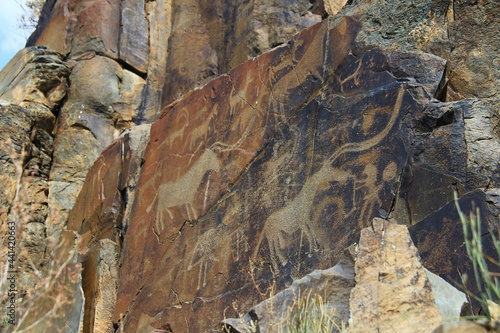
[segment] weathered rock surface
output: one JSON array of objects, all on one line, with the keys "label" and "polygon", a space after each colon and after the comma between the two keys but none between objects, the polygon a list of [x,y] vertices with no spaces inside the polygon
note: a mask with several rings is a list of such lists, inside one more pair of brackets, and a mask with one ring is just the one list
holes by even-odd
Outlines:
[{"label": "weathered rock surface", "polygon": [[[343,248],[354,242],[373,217],[391,217],[409,226],[424,263],[433,270],[442,258],[454,258],[434,271],[450,281],[457,267],[468,271],[457,218],[451,213],[453,192],[457,190],[467,208],[471,197],[486,213],[489,228],[498,228],[499,147],[498,50],[499,7],[495,1],[348,1],[249,1],[242,3],[164,0],[148,1],[110,0],[48,0],[40,26],[28,45],[48,45],[64,56],[48,51],[43,57],[18,56],[29,65],[14,65],[3,75],[16,85],[0,84],[2,95],[10,96],[36,115],[49,110],[58,124],[49,132],[51,164],[44,167],[42,222],[36,232],[49,236],[47,256],[66,226],[79,234],[79,259],[88,270],[82,282],[87,301],[82,327],[89,331],[119,326],[126,331],[209,331],[215,329],[230,303],[241,309],[252,308],[260,299],[248,270],[263,289],[276,280],[278,291],[315,269],[324,269],[336,263]],[[47,67],[59,74],[46,81],[34,79],[32,73]],[[143,128],[120,137],[121,132],[135,125],[159,119],[150,130]],[[452,248],[428,232],[437,228],[457,246]],[[342,8],[337,14],[297,35],[293,34]],[[278,48],[250,60],[246,60],[280,44]],[[81,300],[67,311],[77,314]],[[6,173],[11,177],[13,168],[7,160]],[[31,65],[49,59],[54,65]],[[31,142],[21,131],[16,137]],[[97,314],[92,307],[108,309]],[[231,308],[224,315],[237,316]],[[486,196],[475,191],[484,187]]]},{"label": "weathered rock surface", "polygon": [[[52,261],[48,264],[47,273],[37,285],[37,290],[30,295],[18,294],[17,297],[26,297],[25,299],[16,301],[17,308],[15,321],[16,325],[8,324],[1,332],[78,332],[83,321],[84,311],[83,307],[84,301],[81,276],[81,268],[76,255],[75,246],[76,234],[71,231],[64,230],[54,251]],[[17,280],[18,285],[22,286],[25,282]]]},{"label": "weathered rock surface", "polygon": [[322,17],[311,12],[312,3],[305,0],[286,1],[282,0],[255,0],[244,2],[212,2],[204,0],[179,1],[175,0],[139,1],[120,0],[106,1],[96,0],[80,2],[75,0],[65,1],[47,1],[39,28],[30,38],[27,45],[46,45],[74,59],[87,52],[92,52],[114,60],[148,80],[143,94],[148,98],[141,106],[138,122],[156,120],[162,107],[190,90],[206,83],[209,79],[226,72],[253,56],[285,42],[301,30],[320,21]]},{"label": "weathered rock surface", "polygon": [[14,104],[25,106],[29,103],[38,103],[52,110],[58,107],[66,92],[68,85],[67,79],[70,71],[64,63],[61,55],[44,47],[32,47],[19,51],[16,55],[5,67],[0,73],[0,98]]},{"label": "weathered rock surface", "polygon": [[465,293],[458,290],[442,278],[426,269],[424,269],[429,280],[436,305],[439,311],[441,318],[444,323],[454,323],[459,322],[460,317],[465,313],[464,307],[469,304]]},{"label": "weathered rock surface", "polygon": [[48,236],[57,239],[58,233],[66,224],[68,220],[68,215],[75,202],[87,173],[95,161],[104,149],[119,137],[121,131],[133,126],[132,120],[140,103],[140,94],[144,85],[144,80],[135,74],[119,66],[117,62],[105,57],[88,54],[77,62],[71,63],[74,67],[69,78],[72,83],[66,100],[60,111],[58,119],[58,126],[55,130],[56,138],[54,145],[54,153],[50,179],[50,205],[52,213],[48,222],[49,228]]},{"label": "weathered rock surface", "polygon": [[[33,47],[19,52],[0,74],[0,120],[0,131],[2,139],[0,147],[1,164],[0,173],[0,216],[3,247],[0,252],[2,262],[7,264],[7,257],[12,259],[10,271],[16,271],[16,279],[18,286],[18,292],[16,296],[18,315],[29,316],[24,314],[30,306],[31,298],[36,293],[35,289],[48,274],[46,257],[46,251],[49,246],[46,236],[47,225],[46,220],[49,214],[48,183],[52,162],[53,148],[53,130],[55,125],[57,109],[66,92],[69,70],[64,64],[61,55],[42,47]],[[7,246],[7,236],[11,237],[8,241],[14,241],[15,247],[10,249],[10,255]],[[7,273],[3,265],[0,281],[5,281]]]},{"label": "weathered rock surface", "polygon": [[[412,238],[421,255],[423,265],[434,273],[446,278],[451,282],[460,285],[462,280],[461,276],[468,275],[466,289],[474,293],[478,293],[475,283],[471,280],[474,274],[471,262],[463,259],[467,257],[462,226],[454,202],[450,202],[441,209],[430,215],[409,229]],[[481,219],[483,234],[483,246],[485,253],[495,254],[494,246],[490,234],[486,231],[498,229],[499,216],[488,203],[484,192],[479,189],[464,195],[458,202],[463,212],[468,216],[470,212],[475,212],[475,207],[479,208],[481,215]],[[492,271],[496,271],[496,268],[492,267]]]},{"label": "weathered rock surface", "polygon": [[[303,314],[302,320],[313,321],[314,311],[322,312],[323,316],[328,316],[335,321],[336,332],[347,326],[350,332],[432,332],[443,322],[449,324],[458,323],[462,308],[467,302],[465,295],[438,276],[425,269],[420,262],[420,258],[406,227],[375,217],[372,227],[362,229],[359,244],[351,246],[342,260],[335,266],[327,270],[313,272],[300,279],[293,282],[291,286],[254,307],[242,317],[223,320],[221,324],[226,331],[239,333],[266,332],[281,332],[288,331],[288,325],[301,325],[295,322],[299,311],[310,311]],[[322,311],[312,306],[308,309],[299,310],[298,307],[308,302],[312,303],[320,295]]]},{"label": "weathered rock surface", "polygon": [[[246,272],[252,268],[259,285],[265,286],[275,279],[279,290],[312,268],[328,267],[336,262],[342,249],[355,241],[371,217],[392,215],[398,205],[411,207],[410,224],[415,224],[428,215],[411,180],[405,183],[400,175],[436,174],[443,192],[437,192],[439,199],[433,209],[439,210],[452,198],[453,188],[464,189],[459,180],[460,173],[439,169],[446,162],[462,167],[451,154],[438,159],[417,160],[419,146],[430,145],[433,132],[442,128],[448,131],[458,127],[463,139],[465,135],[464,123],[454,118],[443,120],[444,111],[434,112],[432,95],[439,95],[445,64],[444,60],[419,52],[403,52],[354,44],[361,25],[355,18],[346,18],[335,26],[335,20],[328,20],[304,31],[287,44],[237,67],[229,73],[188,94],[168,107],[153,126],[134,200],[130,204],[130,223],[124,237],[122,262],[114,320],[126,330],[145,331],[154,329],[206,331],[215,328],[222,315],[230,315],[227,305],[236,301],[238,308],[249,308],[259,297],[251,278]],[[109,233],[120,213],[114,210],[114,217],[107,219],[105,214],[81,227],[82,233],[111,237]],[[117,207],[118,187],[110,184],[110,193],[103,196]],[[406,206],[404,192],[417,196]],[[79,223],[87,220],[83,214],[73,220]],[[337,230],[342,226],[342,232],[323,233],[325,229]],[[194,314],[208,319],[201,323]],[[87,201],[96,194],[85,196]]]},{"label": "weathered rock surface", "polygon": [[89,173],[80,194],[80,198],[89,198],[90,200],[80,199],[70,213],[67,229],[76,231],[80,236],[77,247],[82,263],[83,271],[82,281],[85,294],[85,316],[83,322],[83,328],[85,332],[114,332],[113,319],[115,304],[117,296],[117,287],[120,262],[120,252],[124,234],[130,221],[130,205],[125,207],[127,201],[134,201],[135,189],[146,145],[149,140],[150,125],[140,125],[125,132],[120,139],[108,147],[99,158]]},{"label": "weathered rock surface", "polygon": [[469,321],[464,321],[460,323],[446,324],[444,324],[440,327],[436,329],[433,333],[485,333],[489,331],[484,327],[483,326],[473,322]]},{"label": "weathered rock surface", "polygon": [[[34,285],[38,279],[32,271],[43,267],[46,243],[45,236],[45,223],[48,213],[47,183],[50,170],[53,138],[51,133],[55,117],[47,108],[27,109],[17,105],[11,104],[0,106],[1,118],[0,132],[4,140],[0,146],[0,150],[2,165],[0,169],[0,182],[2,190],[0,194],[0,215],[5,232],[7,227],[6,221],[15,222],[17,231],[17,241],[21,243],[19,257],[15,267],[22,267],[23,282],[25,287],[25,291]],[[6,259],[7,250],[1,254]]]}]

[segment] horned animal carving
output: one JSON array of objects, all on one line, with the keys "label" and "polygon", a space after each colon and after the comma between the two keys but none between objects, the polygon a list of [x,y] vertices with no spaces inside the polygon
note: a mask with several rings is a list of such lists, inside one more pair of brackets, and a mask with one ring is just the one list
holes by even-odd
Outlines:
[{"label": "horned animal carving", "polygon": [[264,228],[259,238],[256,249],[257,253],[265,237],[268,241],[271,258],[275,271],[279,270],[279,263],[286,264],[288,260],[282,250],[287,246],[285,237],[293,234],[300,230],[302,239],[304,233],[309,245],[309,254],[318,249],[319,245],[314,227],[311,222],[310,216],[313,206],[314,198],[320,184],[326,181],[331,181],[335,180],[344,183],[349,179],[354,178],[354,176],[348,172],[334,168],[325,163],[318,171],[308,178],[298,195],[287,205],[271,214],[266,221]]},{"label": "horned animal carving", "polygon": [[[287,245],[285,239],[300,230],[301,234],[301,244],[303,235],[305,234],[309,244],[309,254],[318,249],[319,245],[313,224],[310,217],[311,211],[313,207],[314,199],[320,184],[327,182],[337,182],[340,184],[346,184],[351,178],[356,184],[356,179],[354,175],[347,171],[332,166],[335,161],[343,154],[351,152],[358,152],[365,151],[372,148],[381,142],[389,133],[395,124],[401,108],[404,93],[404,89],[401,87],[398,92],[394,106],[388,121],[383,129],[371,137],[361,142],[350,142],[341,146],[328,158],[323,163],[320,169],[313,174],[308,178],[297,196],[284,207],[276,211],[269,216],[266,221],[253,254],[254,261],[256,259],[260,248],[264,239],[267,239],[274,271],[278,271],[280,267],[288,262],[288,259],[283,251]],[[365,171],[369,177],[375,177],[369,167]],[[364,185],[369,184],[365,180]]]},{"label": "horned animal carving", "polygon": [[186,208],[188,217],[191,220],[198,218],[197,212],[194,207],[195,195],[199,192],[199,188],[206,173],[210,171],[220,171],[220,163],[215,153],[210,149],[206,149],[203,153],[187,172],[175,180],[159,185],[157,193],[156,200],[149,205],[146,210],[149,213],[157,201],[156,214],[156,219],[155,224],[157,233],[163,230],[165,221],[164,217],[165,211],[172,220],[174,217],[171,211],[173,207],[183,206]]}]

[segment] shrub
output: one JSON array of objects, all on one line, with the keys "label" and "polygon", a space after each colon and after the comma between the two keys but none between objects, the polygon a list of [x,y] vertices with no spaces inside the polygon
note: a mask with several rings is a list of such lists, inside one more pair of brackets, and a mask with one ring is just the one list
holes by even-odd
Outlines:
[{"label": "shrub", "polygon": [[289,333],[316,333],[347,332],[347,328],[345,327],[345,323],[341,323],[341,327],[335,322],[333,310],[328,309],[328,305],[319,294],[312,294],[310,293],[306,295],[299,295],[296,307],[289,315],[286,326]]}]

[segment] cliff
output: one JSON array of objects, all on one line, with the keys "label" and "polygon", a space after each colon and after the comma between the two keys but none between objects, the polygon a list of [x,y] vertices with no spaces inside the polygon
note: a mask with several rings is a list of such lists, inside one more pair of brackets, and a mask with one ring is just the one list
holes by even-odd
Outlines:
[{"label": "cliff", "polygon": [[[407,325],[385,325],[401,317],[388,318],[370,326],[360,305],[371,304],[381,312],[405,314],[403,297],[395,304],[366,299],[364,277],[374,273],[374,281],[388,281],[380,289],[379,301],[400,290],[393,281],[419,281],[403,286],[428,305],[434,302],[420,264],[449,282],[460,281],[463,274],[474,276],[465,248],[462,226],[453,201],[455,191],[465,213],[480,208],[483,230],[499,228],[500,194],[499,31],[500,6],[494,1],[312,1],[251,0],[247,2],[90,0],[47,0],[36,32],[0,74],[1,124],[1,182],[5,190],[1,198],[3,228],[16,224],[16,325],[4,325],[5,331],[158,332],[210,332],[221,329],[220,322],[248,311],[262,301],[262,290],[283,291],[314,270],[325,270],[343,260],[344,250],[354,243],[361,243],[350,269],[356,277],[347,278],[341,321],[352,323],[352,331],[401,331]],[[408,246],[408,254],[390,254],[398,265],[386,270],[361,254],[388,250],[372,247],[393,227],[377,217],[406,226],[412,241],[397,230],[397,249]],[[422,332],[436,328],[445,318],[434,309],[411,318],[418,322],[431,317]],[[490,237],[485,233],[483,250],[492,257],[496,252]],[[401,273],[398,267],[415,266],[415,271]],[[245,331],[233,321],[225,321],[234,330]],[[466,287],[477,293],[474,280]],[[476,312],[480,305],[472,303],[469,311]],[[8,247],[0,254],[8,256]]]}]

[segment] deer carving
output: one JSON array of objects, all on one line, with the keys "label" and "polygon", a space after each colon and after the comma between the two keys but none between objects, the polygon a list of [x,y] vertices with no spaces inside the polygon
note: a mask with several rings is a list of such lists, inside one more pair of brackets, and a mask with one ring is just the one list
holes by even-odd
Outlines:
[{"label": "deer carving", "polygon": [[335,180],[343,183],[354,176],[348,172],[324,164],[318,171],[308,178],[297,196],[289,203],[284,207],[272,213],[267,219],[258,241],[254,255],[255,257],[262,244],[263,240],[267,239],[273,264],[273,268],[277,271],[279,268],[279,263],[286,264],[288,260],[282,251],[287,245],[286,237],[300,230],[301,234],[301,243],[304,234],[308,242],[309,248],[309,254],[319,249],[319,245],[314,227],[311,223],[310,214],[313,208],[315,194],[322,183]]}]

